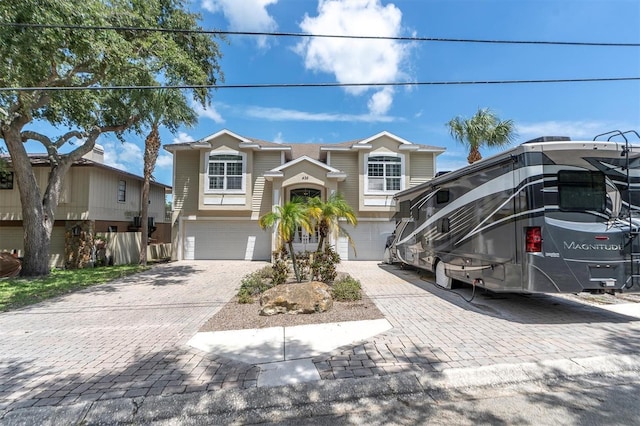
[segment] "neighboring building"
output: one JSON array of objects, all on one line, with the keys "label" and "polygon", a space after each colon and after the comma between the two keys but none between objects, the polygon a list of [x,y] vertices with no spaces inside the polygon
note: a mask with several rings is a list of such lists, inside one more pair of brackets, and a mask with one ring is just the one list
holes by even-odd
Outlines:
[{"label": "neighboring building", "polygon": [[[59,203],[55,215],[55,222],[51,238],[50,265],[63,267],[75,262],[83,264],[82,251],[85,258],[92,247],[90,243],[95,235],[111,232],[135,232],[141,229],[140,216],[143,178],[103,164],[104,154],[103,148],[97,144],[93,151],[72,165],[64,180]],[[22,224],[22,210],[19,192],[11,172],[4,177],[0,176],[0,251],[10,251],[17,250],[21,257],[24,253],[24,236]],[[166,185],[152,182],[150,187],[149,206],[149,217],[153,219],[151,239],[160,243],[170,242],[171,236],[170,224],[166,216],[165,195],[171,188]],[[32,155],[31,160],[40,188],[46,188],[50,167],[45,155]]]},{"label": "neighboring building", "polygon": [[[318,196],[324,199],[333,192],[340,192],[356,212],[358,223],[356,227],[344,226],[356,244],[355,254],[344,237],[333,243],[343,260],[382,260],[386,238],[394,231],[396,207],[393,196],[397,192],[427,181],[433,177],[436,169],[436,158],[445,148],[415,144],[385,131],[365,139],[335,144],[280,144],[240,136],[227,130],[222,131],[194,142],[165,145],[165,149],[173,154],[174,171],[173,182],[172,246],[174,259],[225,259],[268,260],[276,246],[275,232],[262,230],[258,224],[259,217],[297,196],[308,197]],[[318,237],[299,230],[294,241],[297,250],[315,250]]]}]

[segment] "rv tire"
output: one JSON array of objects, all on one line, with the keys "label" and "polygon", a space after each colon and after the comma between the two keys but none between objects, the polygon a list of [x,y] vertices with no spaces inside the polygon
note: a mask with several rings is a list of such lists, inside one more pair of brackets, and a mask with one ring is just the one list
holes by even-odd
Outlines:
[{"label": "rv tire", "polygon": [[445,263],[438,259],[435,266],[435,280],[437,285],[444,288],[451,289],[452,287],[452,278],[446,275]]}]

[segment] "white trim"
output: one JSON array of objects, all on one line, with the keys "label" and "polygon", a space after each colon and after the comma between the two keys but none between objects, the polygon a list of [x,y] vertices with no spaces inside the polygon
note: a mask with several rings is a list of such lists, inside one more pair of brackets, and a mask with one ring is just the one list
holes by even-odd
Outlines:
[{"label": "white trim", "polygon": [[[211,150],[206,154],[204,164],[205,169],[204,172],[205,177],[204,188],[204,194],[246,194],[247,166],[247,155],[245,152],[230,150]],[[209,169],[210,157],[213,156],[221,156],[223,155],[236,155],[242,157],[242,164],[241,187],[240,189],[209,189],[210,183]],[[227,176],[225,171],[225,177]]]},{"label": "white trim", "polygon": [[387,196],[383,198],[369,198],[364,200],[363,204],[366,206],[389,207],[395,206],[397,204],[392,196]]},{"label": "white trim", "polygon": [[383,131],[379,133],[361,141],[357,143],[358,145],[367,144],[371,142],[384,136],[386,136],[402,144],[414,145],[412,143],[393,134],[387,131]]},{"label": "white trim", "polygon": [[[364,182],[363,195],[392,195],[404,190],[406,187],[406,172],[405,163],[406,157],[404,154],[393,152],[372,152],[364,155],[364,171],[363,169]],[[369,178],[368,173],[369,157],[396,157],[401,159],[400,166],[401,164],[401,172],[399,177],[400,181],[400,189],[398,190],[387,191],[383,190],[381,191],[369,190],[369,184],[368,186]]]},{"label": "white trim", "polygon": [[203,200],[203,205],[246,205],[246,197],[242,196],[232,196],[218,195],[216,196],[205,196]]},{"label": "white trim", "polygon": [[275,172],[279,172],[285,169],[301,162],[306,161],[318,166],[330,172],[336,173],[340,173],[340,170],[334,168],[328,165],[317,160],[311,158],[305,155],[297,158],[276,168],[270,170],[266,173]]}]

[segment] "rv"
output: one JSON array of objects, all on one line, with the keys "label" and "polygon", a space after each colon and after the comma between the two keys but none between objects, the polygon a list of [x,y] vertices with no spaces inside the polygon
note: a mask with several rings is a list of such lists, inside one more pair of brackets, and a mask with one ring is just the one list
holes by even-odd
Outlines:
[{"label": "rv", "polygon": [[541,137],[452,172],[441,174],[430,181],[396,194],[398,209],[395,237],[390,249],[393,261],[434,272],[436,285],[448,288],[456,280],[497,292],[538,293],[621,292],[640,292],[640,145],[628,143],[630,134],[640,139],[636,131],[616,131],[597,136],[591,141],[573,141],[566,137]]}]

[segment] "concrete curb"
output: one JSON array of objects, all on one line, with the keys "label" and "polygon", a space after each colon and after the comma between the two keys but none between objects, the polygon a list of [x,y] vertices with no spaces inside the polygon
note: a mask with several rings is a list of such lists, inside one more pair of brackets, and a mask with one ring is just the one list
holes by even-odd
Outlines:
[{"label": "concrete curb", "polygon": [[465,389],[495,387],[540,382],[551,382],[563,379],[576,380],[589,376],[605,376],[609,374],[640,371],[640,355],[625,355],[553,360],[537,363],[501,364],[475,368],[463,368],[425,373],[402,373],[386,376],[304,383],[286,386],[238,390],[234,389],[211,392],[134,398],[124,398],[54,407],[36,407],[12,410],[0,417],[0,425],[53,425],[66,424],[99,425],[162,422],[173,423],[171,419],[179,423],[178,419],[201,418],[235,421],[241,421],[240,413],[250,411],[254,412],[308,407],[333,403],[345,403],[365,398],[386,397],[415,394],[439,395],[464,393]]}]

